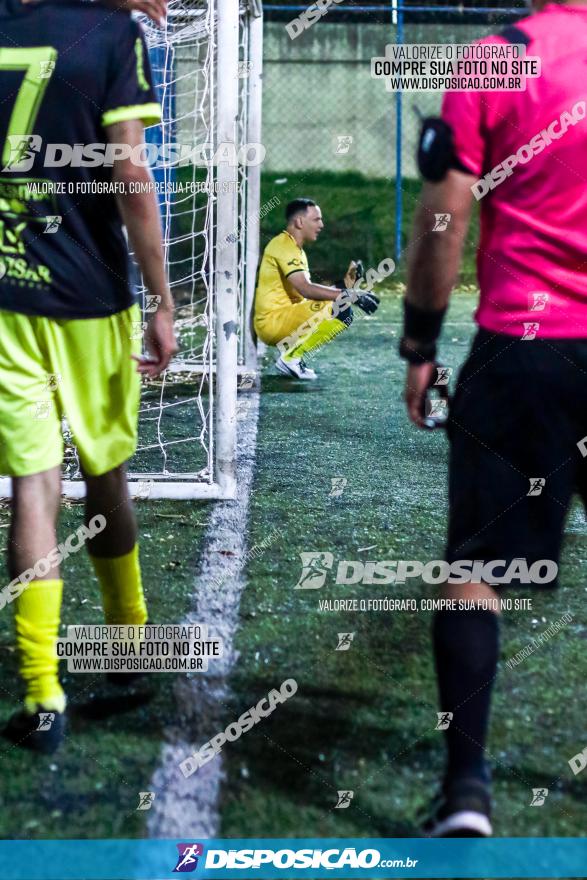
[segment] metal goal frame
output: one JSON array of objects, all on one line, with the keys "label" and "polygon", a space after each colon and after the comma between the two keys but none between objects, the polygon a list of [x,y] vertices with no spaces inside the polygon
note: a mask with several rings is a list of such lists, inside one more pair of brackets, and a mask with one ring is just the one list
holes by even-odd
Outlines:
[{"label": "metal goal frame", "polygon": [[[191,365],[188,370],[205,377],[209,391],[209,434],[211,469],[204,481],[200,473],[172,474],[129,472],[129,489],[133,497],[155,499],[232,499],[236,497],[237,393],[239,374],[256,372],[256,349],[249,331],[249,321],[253,305],[259,248],[260,166],[249,166],[244,173],[238,166],[220,162],[214,169],[216,188],[213,242],[208,264],[211,277],[210,289],[213,300],[214,328],[210,327],[211,343],[201,363]],[[211,38],[217,42],[212,88],[216,89],[213,136],[217,144],[261,143],[261,119],[263,17],[260,0],[249,0],[245,6],[238,0],[205,0],[215,26]],[[62,494],[78,500],[85,496],[85,482],[77,478],[62,481]],[[0,478],[0,496],[9,498],[11,482],[9,478]],[[242,60],[247,64],[246,83],[242,82]],[[184,366],[171,364],[171,372],[182,371]],[[175,14],[171,4],[170,15]]]}]

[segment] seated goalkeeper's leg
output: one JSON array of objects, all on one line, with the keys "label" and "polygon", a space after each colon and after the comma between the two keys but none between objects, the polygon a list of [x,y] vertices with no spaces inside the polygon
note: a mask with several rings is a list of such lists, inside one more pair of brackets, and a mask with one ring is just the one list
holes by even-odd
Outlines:
[{"label": "seated goalkeeper's leg", "polygon": [[275,312],[271,319],[257,326],[257,335],[267,344],[275,344],[281,353],[275,365],[283,375],[304,380],[311,380],[317,378],[315,371],[308,366],[308,362],[324,346],[333,340],[351,325],[353,318],[352,308],[348,305],[339,310],[337,316],[333,316],[332,303],[306,301]]}]

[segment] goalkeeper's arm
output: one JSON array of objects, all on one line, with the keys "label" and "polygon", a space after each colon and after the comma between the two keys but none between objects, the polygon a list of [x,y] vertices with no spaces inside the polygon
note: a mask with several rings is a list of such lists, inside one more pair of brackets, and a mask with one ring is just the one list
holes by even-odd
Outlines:
[{"label": "goalkeeper's arm", "polygon": [[312,283],[303,271],[298,271],[289,276],[290,282],[301,295],[308,299],[322,301],[338,301],[333,310],[333,316],[340,317],[351,304],[355,304],[367,314],[374,314],[379,304],[379,299],[372,293],[362,293],[354,289],[348,290],[337,287],[329,287]]},{"label": "goalkeeper's arm", "polygon": [[288,276],[288,280],[299,294],[308,299],[320,301],[334,301],[342,293],[342,289],[337,287],[331,287],[313,283],[305,272],[300,270],[295,272]]},{"label": "goalkeeper's arm", "polygon": [[[123,193],[117,195],[118,205],[132,247],[148,291],[158,304],[145,332],[145,340],[150,357],[139,359],[139,372],[154,378],[166,368],[177,347],[173,326],[173,315],[174,305],[167,281],[164,262],[159,206],[150,169],[136,164],[129,158],[116,160],[113,169],[113,182],[122,184]],[[110,143],[127,144],[134,148],[144,144],[144,125],[138,119],[113,124],[105,129]]]}]

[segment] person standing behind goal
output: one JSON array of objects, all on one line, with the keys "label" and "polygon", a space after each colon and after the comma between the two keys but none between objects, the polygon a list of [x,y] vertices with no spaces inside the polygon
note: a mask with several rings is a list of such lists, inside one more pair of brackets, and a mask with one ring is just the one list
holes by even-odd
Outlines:
[{"label": "person standing behind goal", "polygon": [[[102,592],[107,624],[143,624],[147,619],[138,555],[137,528],[127,486],[125,464],[136,448],[141,373],[153,377],[163,371],[177,348],[173,328],[173,305],[164,270],[159,211],[150,170],[121,157],[111,168],[103,164],[54,167],[44,161],[52,144],[67,146],[110,143],[135,148],[144,143],[144,125],[160,121],[143,34],[127,12],[114,12],[102,5],[61,2],[24,3],[19,0],[2,0],[0,7],[0,140],[3,150],[0,213],[0,472],[12,476],[12,519],[8,550],[20,674],[25,686],[24,710],[12,715],[3,734],[22,747],[52,752],[63,739],[66,699],[58,678],[56,650],[63,582],[55,554],[63,445],[61,418],[66,417],[76,445],[86,485],[85,521],[103,524],[87,545]],[[140,314],[130,282],[129,256],[123,221],[150,294],[159,302],[144,334],[150,357],[140,356]],[[49,730],[40,730],[40,712],[51,712],[55,716]],[[19,575],[32,569],[36,576],[29,582]]]},{"label": "person standing behind goal", "polygon": [[[572,4],[534,3],[538,13],[481,42],[499,45],[524,44],[529,56],[541,59],[541,76],[526,79],[525,91],[447,92],[440,120],[426,121],[419,149],[420,168],[425,178],[411,245],[401,354],[408,362],[406,398],[410,419],[424,428],[427,392],[436,375],[436,342],[459,266],[474,195],[481,200],[481,233],[477,256],[480,300],[476,315],[479,328],[449,408],[449,520],[447,561],[480,560],[494,563],[492,581],[447,582],[441,597],[455,600],[457,607],[435,613],[433,635],[441,711],[453,715],[446,727],[447,765],[441,795],[424,830],[432,836],[486,836],[492,833],[487,737],[491,692],[497,669],[499,597],[494,584],[516,560],[524,562],[523,569],[557,570],[566,514],[575,490],[587,501],[587,464],[583,444],[587,437],[587,126],[586,117],[587,3],[576,0]],[[446,231],[433,231],[437,214],[450,217]],[[511,583],[517,585],[529,579],[517,577]],[[469,600],[459,609],[458,600]]]}]

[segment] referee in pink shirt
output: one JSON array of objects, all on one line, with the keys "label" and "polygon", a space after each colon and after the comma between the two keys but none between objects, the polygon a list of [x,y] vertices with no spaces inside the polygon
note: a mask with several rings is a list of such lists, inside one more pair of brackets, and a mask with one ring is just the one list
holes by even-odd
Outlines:
[{"label": "referee in pink shirt", "polygon": [[[534,3],[536,13],[481,43],[525,43],[527,55],[541,58],[541,76],[526,79],[526,91],[450,92],[445,95],[440,119],[425,119],[419,150],[419,167],[425,179],[411,242],[401,355],[408,363],[405,396],[410,419],[420,427],[431,426],[426,416],[427,391],[436,378],[436,344],[451,291],[456,280],[474,199],[481,202],[481,230],[477,259],[480,299],[476,315],[478,331],[458,380],[447,423],[450,444],[448,564],[460,560],[505,561],[494,567],[490,584],[473,575],[466,584],[448,580],[440,595],[457,605],[435,613],[433,636],[441,711],[454,714],[446,731],[447,765],[441,793],[424,831],[433,837],[491,836],[490,774],[485,755],[492,686],[498,662],[499,581],[507,582],[506,568],[523,572],[510,583],[520,585],[528,568],[541,572],[542,587],[554,587],[566,514],[575,490],[587,501],[587,461],[581,451],[587,428],[587,0],[570,3]],[[447,230],[434,233],[435,213],[452,215]],[[463,598],[471,608],[457,608]]]}]

